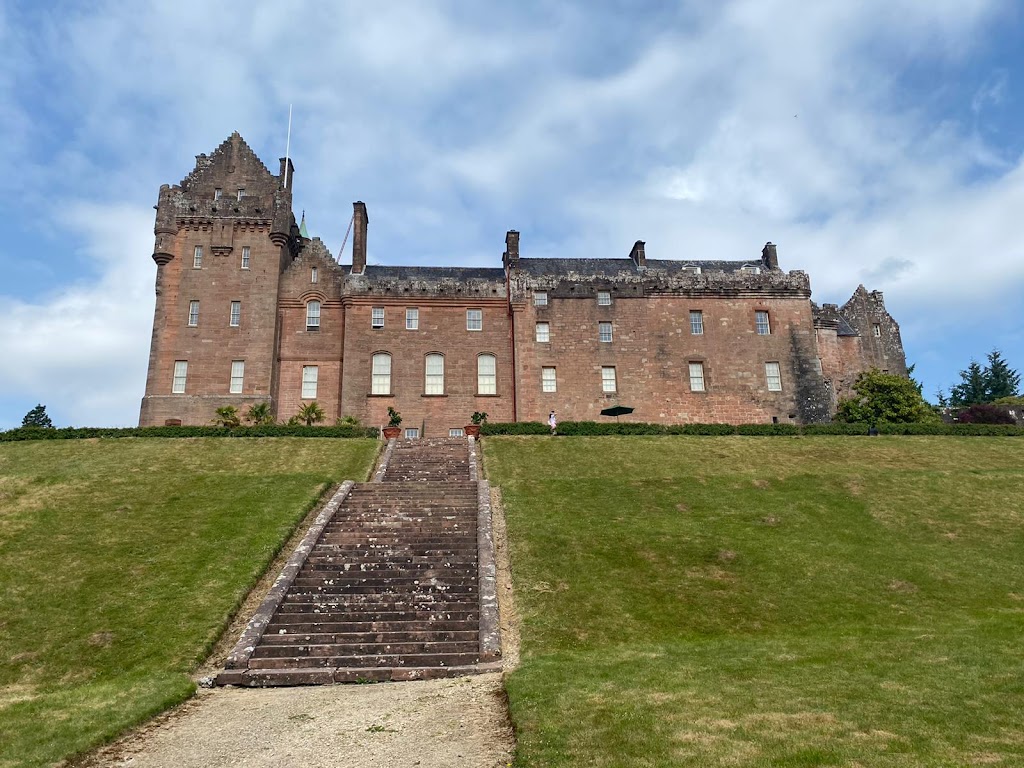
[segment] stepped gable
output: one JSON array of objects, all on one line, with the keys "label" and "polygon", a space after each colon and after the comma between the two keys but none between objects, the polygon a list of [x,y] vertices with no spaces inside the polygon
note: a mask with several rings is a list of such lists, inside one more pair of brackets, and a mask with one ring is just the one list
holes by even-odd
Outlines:
[{"label": "stepped gable", "polygon": [[353,484],[335,513],[313,535],[316,539],[275,601],[273,589],[216,680],[220,684],[267,686],[420,679],[456,676],[500,669],[501,664],[482,651],[480,557],[478,538],[479,484],[471,480],[470,453],[465,440],[392,441],[381,482]]},{"label": "stepped gable", "polygon": [[[197,191],[213,179],[221,179],[233,174],[252,185],[262,183],[273,186],[268,190],[261,190],[259,194],[276,189],[279,182],[279,177],[273,176],[261,160],[236,130],[210,154],[201,154],[196,156],[196,166],[180,183],[181,189],[188,191]],[[257,192],[254,187],[253,193]]]}]

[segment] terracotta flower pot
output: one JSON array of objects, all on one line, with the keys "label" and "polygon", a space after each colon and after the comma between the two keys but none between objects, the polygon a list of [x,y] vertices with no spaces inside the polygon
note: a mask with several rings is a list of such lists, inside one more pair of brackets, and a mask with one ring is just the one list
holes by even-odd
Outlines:
[{"label": "terracotta flower pot", "polygon": [[399,438],[402,432],[401,427],[397,426],[389,426],[383,428],[383,434],[384,438],[389,440],[392,439]]},{"label": "terracotta flower pot", "polygon": [[464,433],[467,437],[472,435],[475,439],[480,437],[481,426],[477,424],[472,424],[464,426]]}]

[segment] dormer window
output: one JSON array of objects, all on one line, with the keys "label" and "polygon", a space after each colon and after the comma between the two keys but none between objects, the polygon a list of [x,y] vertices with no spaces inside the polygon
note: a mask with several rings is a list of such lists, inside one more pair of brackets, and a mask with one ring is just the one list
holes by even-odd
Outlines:
[{"label": "dormer window", "polygon": [[761,273],[760,272],[760,267],[755,265],[744,265],[740,270],[746,273],[757,274]]},{"label": "dormer window", "polygon": [[222,189],[220,188],[216,188],[214,192],[214,201],[218,201],[222,199]]},{"label": "dormer window", "polygon": [[701,267],[696,265],[687,265],[682,268],[683,272],[694,274],[701,274]]},{"label": "dormer window", "polygon": [[245,197],[245,192],[244,188],[239,188],[237,191],[237,200],[240,201]]}]

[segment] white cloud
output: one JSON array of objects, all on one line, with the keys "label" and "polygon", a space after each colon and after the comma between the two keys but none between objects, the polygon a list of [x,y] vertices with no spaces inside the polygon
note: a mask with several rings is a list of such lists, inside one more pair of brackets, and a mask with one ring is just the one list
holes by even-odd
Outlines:
[{"label": "white cloud", "polygon": [[[13,362],[0,368],[0,392],[49,405],[50,414],[63,425],[128,425],[135,423],[144,388],[153,315],[155,266],[148,256],[152,249],[152,211],[128,204],[104,206],[80,202],[70,206],[64,224],[82,240],[82,254],[99,274],[98,278],[59,288],[51,295],[31,302],[0,294],[0,359]],[[13,413],[7,423],[13,425]]]}]

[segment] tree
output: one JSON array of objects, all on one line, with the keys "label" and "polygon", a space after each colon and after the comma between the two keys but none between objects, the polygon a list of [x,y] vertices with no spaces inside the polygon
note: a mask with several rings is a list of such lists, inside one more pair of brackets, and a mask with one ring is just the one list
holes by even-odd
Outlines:
[{"label": "tree", "polygon": [[967,369],[960,372],[961,383],[951,388],[949,399],[950,407],[961,407],[986,402],[987,388],[985,373],[981,367],[976,361],[972,360]]},{"label": "tree", "polygon": [[1010,368],[997,349],[993,350],[987,357],[988,364],[985,369],[986,387],[986,402],[992,402],[1000,398],[1017,396],[1020,383],[1020,373]]},{"label": "tree", "polygon": [[241,421],[237,407],[230,405],[215,409],[216,417],[213,421],[213,425],[231,428],[236,427],[240,425]]},{"label": "tree", "polygon": [[46,406],[38,403],[37,406],[29,411],[22,420],[22,427],[47,428],[53,428],[53,424],[46,412]]},{"label": "tree", "polygon": [[964,423],[987,424],[1000,424],[1013,425],[1017,422],[1010,414],[1008,408],[986,403],[973,405],[962,411],[957,416],[957,421]]},{"label": "tree", "polygon": [[304,423],[307,426],[311,426],[324,420],[325,416],[324,411],[315,400],[302,406],[296,416],[297,421]]},{"label": "tree", "polygon": [[269,425],[274,423],[274,417],[271,409],[268,403],[254,403],[247,411],[244,418],[251,423],[258,426]]},{"label": "tree", "polygon": [[857,396],[840,401],[836,419],[845,422],[860,422],[873,424],[879,422],[904,423],[936,421],[937,417],[923,399],[914,382],[902,376],[887,374],[874,369],[859,374],[853,389]]}]

